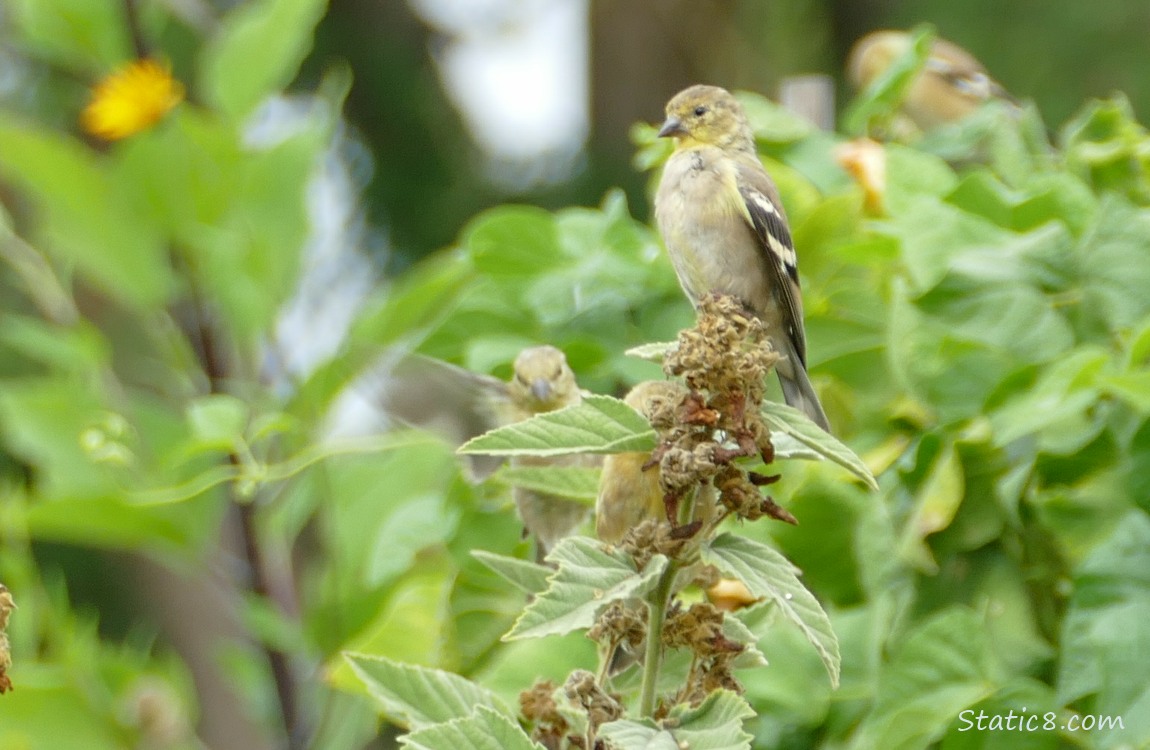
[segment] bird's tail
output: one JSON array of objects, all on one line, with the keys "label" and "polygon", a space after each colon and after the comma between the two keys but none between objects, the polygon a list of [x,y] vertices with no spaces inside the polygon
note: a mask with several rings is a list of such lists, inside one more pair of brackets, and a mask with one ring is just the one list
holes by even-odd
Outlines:
[{"label": "bird's tail", "polygon": [[796,363],[788,377],[781,370],[777,370],[785,401],[789,405],[800,410],[825,431],[830,433],[829,423],[817,395],[814,390],[806,371],[800,364]]}]

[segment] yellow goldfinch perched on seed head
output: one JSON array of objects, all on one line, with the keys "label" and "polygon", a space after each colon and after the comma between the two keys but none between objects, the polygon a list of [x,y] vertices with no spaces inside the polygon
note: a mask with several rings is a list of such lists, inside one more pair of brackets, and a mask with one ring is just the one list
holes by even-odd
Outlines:
[{"label": "yellow goldfinch perched on seed head", "polygon": [[[991,78],[980,61],[964,49],[944,39],[934,39],[924,66],[910,85],[901,104],[902,111],[923,131],[966,118],[987,101],[1000,100],[1012,103],[1017,102],[1002,86]],[[897,58],[908,50],[913,40],[909,33],[901,31],[877,31],[865,36],[854,45],[848,59],[847,70],[852,83],[861,90],[884,73]]]},{"label": "yellow goldfinch perched on seed head", "polygon": [[656,220],[681,285],[693,304],[709,293],[725,293],[738,299],[765,322],[772,347],[782,356],[776,367],[786,402],[804,412],[827,432],[830,426],[806,372],[806,346],[795,250],[778,192],[758,158],[751,128],[740,103],[727,91],[716,86],[697,85],[682,91],[669,101],[659,137],[675,137],[676,148],[664,167],[655,202]]}]

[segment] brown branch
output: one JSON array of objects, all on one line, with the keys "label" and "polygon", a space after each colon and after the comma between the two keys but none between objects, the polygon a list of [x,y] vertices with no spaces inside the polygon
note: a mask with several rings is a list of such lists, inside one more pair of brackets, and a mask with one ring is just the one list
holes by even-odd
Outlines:
[{"label": "brown branch", "polygon": [[149,51],[148,46],[144,38],[140,21],[138,9],[136,5],[136,0],[123,0],[127,25],[135,54],[138,59],[143,59],[149,57]]},{"label": "brown branch", "polygon": [[[250,588],[252,592],[274,603],[281,613],[292,615],[295,611],[294,602],[275,596],[270,569],[259,539],[255,515],[255,506],[251,500],[240,501],[232,494],[231,501],[237,508],[244,555],[250,574]],[[304,747],[298,710],[295,679],[286,653],[267,644],[263,644],[272,674],[289,748]],[[228,370],[219,354],[215,338],[206,319],[205,307],[196,290],[194,281],[190,279],[194,309],[195,326],[200,352],[212,393],[223,393]],[[241,466],[241,458],[233,451],[228,457],[231,465]]]}]

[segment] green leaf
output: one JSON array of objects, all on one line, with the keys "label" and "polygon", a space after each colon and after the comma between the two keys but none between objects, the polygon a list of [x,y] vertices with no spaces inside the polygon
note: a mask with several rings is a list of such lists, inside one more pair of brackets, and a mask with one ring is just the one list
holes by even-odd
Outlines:
[{"label": "green leaf", "polygon": [[296,76],[300,65],[311,49],[313,31],[326,9],[327,3],[322,0],[263,0],[237,6],[226,16],[201,57],[200,79],[206,98],[218,108],[236,118],[245,117],[264,99],[288,85]]},{"label": "green leaf", "polygon": [[546,559],[559,567],[548,579],[548,588],[531,602],[503,640],[510,640],[565,634],[577,629],[590,628],[600,610],[614,601],[640,596],[653,588],[668,563],[665,557],[656,554],[642,571],[637,571],[631,557],[619,549],[607,549],[601,542],[584,537],[570,537],[562,539]]},{"label": "green leaf", "polygon": [[57,326],[32,317],[0,314],[0,342],[34,360],[45,364],[56,370],[83,373],[94,373],[99,368],[107,365],[110,359],[109,343],[99,329],[85,321],[81,320],[70,326]]},{"label": "green leaf", "polygon": [[[999,349],[1022,362],[1047,362],[1074,346],[1074,335],[1069,324],[1050,298],[1038,289],[1016,279],[1006,283],[994,283],[984,279],[970,279],[950,275],[916,303],[920,309],[939,322],[952,337]],[[1003,247],[996,247],[992,251],[1001,267],[1009,261]],[[955,265],[959,265],[965,258],[956,260]]]},{"label": "green leaf", "polygon": [[611,453],[653,450],[656,444],[653,431],[645,418],[621,400],[601,395],[592,395],[584,398],[580,404],[555,411],[539,414],[527,420],[495,429],[469,441],[457,450],[462,454],[483,454],[505,456],[553,456],[574,453]]},{"label": "green leaf", "polygon": [[609,741],[612,748],[619,750],[681,750],[686,747],[695,750],[749,750],[753,737],[742,729],[744,720],[755,716],[755,712],[742,697],[728,690],[718,690],[709,694],[701,704],[695,707],[683,704],[676,705],[661,724],[648,719],[638,721],[623,719],[603,724],[598,731],[598,736]]},{"label": "green leaf", "polygon": [[472,550],[471,555],[492,571],[510,583],[528,594],[533,595],[543,591],[548,586],[548,577],[554,572],[552,568],[525,560],[499,555],[483,550]]},{"label": "green leaf", "polygon": [[51,60],[84,72],[104,74],[131,56],[131,46],[121,4],[107,0],[13,0],[8,6],[12,15],[11,19],[22,39],[21,47],[35,51],[36,56]]},{"label": "green leaf", "polygon": [[789,436],[823,458],[838,464],[860,479],[871,489],[878,489],[877,481],[864,462],[842,442],[817,426],[802,412],[785,404],[768,401],[763,401],[760,412],[772,431],[777,431]]},{"label": "green leaf", "polygon": [[757,644],[758,638],[748,625],[740,617],[740,613],[746,611],[741,609],[739,613],[729,613],[723,618],[722,629],[723,634],[726,638],[744,645],[743,651],[735,658],[733,665],[737,668],[747,668],[767,666],[768,662],[763,652],[759,649]]},{"label": "green leaf", "polygon": [[723,533],[702,549],[702,560],[740,579],[757,596],[769,599],[789,621],[795,624],[817,651],[829,675],[833,686],[838,686],[841,661],[837,639],[826,613],[817,600],[798,578],[799,570],[777,551],[757,541],[729,533]]},{"label": "green leaf", "polygon": [[[118,488],[115,469],[133,461],[132,451],[134,435],[121,416],[108,411],[103,394],[70,378],[59,377],[5,382],[0,391],[0,427],[5,449],[24,460],[38,471],[37,486],[46,497],[93,497],[114,494]],[[123,460],[109,461],[117,455]]]},{"label": "green leaf", "polygon": [[1102,378],[1101,383],[1106,391],[1122,399],[1143,414],[1150,413],[1150,370]]},{"label": "green leaf", "polygon": [[543,467],[528,466],[518,467],[505,466],[492,476],[493,480],[508,485],[553,496],[582,501],[592,505],[598,496],[599,469],[584,467],[549,466]]},{"label": "green leaf", "polygon": [[1005,404],[990,415],[995,441],[998,445],[1005,446],[1027,435],[1049,431],[1058,432],[1065,436],[1067,426],[1074,423],[1088,411],[1099,398],[1098,383],[1110,357],[1103,349],[1090,346],[1081,346],[1045,370],[1036,382],[1012,396]]},{"label": "green leaf", "polygon": [[135,550],[146,552],[182,555],[199,548],[202,541],[194,519],[204,517],[210,505],[179,509],[143,508],[115,497],[85,497],[78,499],[62,499],[39,503],[28,508],[22,520],[31,538],[84,547],[101,547],[114,550]]},{"label": "green leaf", "polygon": [[[1058,705],[1052,689],[1045,684],[1029,678],[1017,678],[993,695],[963,711],[950,725],[948,733],[939,746],[939,750],[1058,750],[1065,747],[1057,731],[1044,731],[1044,714]],[[1012,711],[1015,718],[1011,723],[1012,731],[988,728],[991,721],[1007,722]],[[1033,730],[1029,731],[1019,729],[1020,722],[1026,722]],[[982,730],[978,728],[980,711],[983,715]],[[1064,723],[1066,717],[1063,713],[1058,724]]]},{"label": "green leaf", "polygon": [[728,690],[713,691],[697,708],[681,704],[671,710],[669,720],[675,724],[672,732],[681,747],[687,747],[693,750],[750,750],[752,736],[742,729],[743,721],[754,716],[755,712],[744,698]]},{"label": "green leaf", "polygon": [[558,234],[554,217],[543,209],[527,206],[506,206],[487,211],[465,228],[460,242],[470,253],[477,270],[497,278],[504,277],[519,279],[534,277],[554,269],[556,263],[562,262]]},{"label": "green leaf", "polygon": [[[356,632],[350,639],[342,638],[334,644],[339,651],[390,659],[399,664],[422,665],[441,664],[453,658],[451,638],[455,635],[450,617],[450,596],[459,572],[445,555],[426,554],[391,586],[384,598],[361,582],[356,589],[338,593],[334,599],[338,612],[356,613]],[[363,684],[357,677],[352,664],[336,653],[327,664],[325,679],[331,686],[355,692]],[[365,624],[360,621],[365,617],[369,618]]]},{"label": "green leaf", "polygon": [[194,437],[203,444],[227,450],[239,444],[246,430],[251,414],[250,407],[243,401],[233,396],[222,394],[213,394],[198,398],[189,403],[186,410],[188,420]]},{"label": "green leaf", "polygon": [[345,659],[379,705],[384,716],[413,730],[471,716],[477,707],[486,707],[499,715],[510,717],[510,713],[493,693],[461,676],[440,670],[397,662],[386,658],[357,653],[344,653]]},{"label": "green leaf", "polygon": [[153,215],[133,209],[126,197],[126,187],[108,176],[104,162],[76,141],[46,129],[0,114],[0,174],[25,191],[38,209],[38,227],[34,241],[47,255],[74,266],[86,277],[114,299],[138,308],[155,307],[167,301],[174,287],[167,251]]},{"label": "green leaf", "polygon": [[428,726],[399,738],[400,745],[415,750],[456,750],[462,748],[472,748],[476,750],[542,750],[542,746],[532,741],[519,725],[505,715],[484,706],[479,706],[475,712],[467,717]]},{"label": "green leaf", "polygon": [[1150,264],[1145,263],[1145,239],[1150,233],[1150,209],[1135,207],[1123,199],[1110,195],[1103,199],[1094,224],[1081,237],[1077,251],[1082,259],[1084,279],[1075,281],[1082,284],[1084,294],[1079,304],[1086,311],[1102,315],[1111,331],[1138,325],[1150,310]]},{"label": "green leaf", "polygon": [[606,723],[599,727],[597,736],[608,741],[612,749],[619,750],[682,750],[682,747],[671,732],[663,729],[649,718],[639,721],[622,719]]},{"label": "green leaf", "polygon": [[959,180],[953,169],[941,158],[898,144],[886,144],[885,153],[887,176],[886,203],[892,215],[904,220],[907,213],[916,210],[926,196],[944,197],[958,185]]},{"label": "green leaf", "polygon": [[1150,690],[1144,676],[1150,672],[1150,631],[1144,626],[1150,616],[1150,519],[1139,510],[1128,514],[1116,527],[1112,535],[1096,548],[1075,572],[1073,593],[1061,635],[1062,649],[1057,684],[1059,701],[1069,703],[1094,694],[1093,708],[1100,714],[1125,717],[1142,722],[1142,734],[1128,738],[1133,747],[1150,740],[1150,723],[1139,717],[1136,709],[1144,709],[1150,700]]},{"label": "green leaf", "polygon": [[946,529],[954,518],[964,497],[965,485],[962,465],[953,444],[947,444],[937,455],[915,500],[915,506],[904,531],[902,549],[904,555],[930,573],[937,573],[937,564],[925,542],[927,536]]},{"label": "green leaf", "polygon": [[970,610],[955,606],[941,612],[920,625],[907,636],[897,654],[881,671],[874,710],[862,723],[851,746],[859,750],[879,747],[891,750],[912,750],[925,747],[940,737],[960,711],[991,695],[997,687],[991,676],[988,640],[981,619]]},{"label": "green leaf", "polygon": [[910,278],[914,295],[922,294],[935,286],[950,272],[955,255],[972,248],[1005,246],[1014,237],[1013,233],[996,226],[986,219],[970,213],[930,195],[920,195],[908,187],[908,196],[902,209],[894,221],[881,225],[881,232],[899,239],[901,247],[901,257]]}]

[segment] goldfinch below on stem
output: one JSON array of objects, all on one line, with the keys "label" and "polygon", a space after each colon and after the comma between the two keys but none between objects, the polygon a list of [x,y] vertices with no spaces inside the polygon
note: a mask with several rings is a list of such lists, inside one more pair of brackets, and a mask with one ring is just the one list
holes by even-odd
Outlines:
[{"label": "goldfinch below on stem", "polygon": [[716,86],[695,85],[671,98],[659,136],[675,138],[675,149],[664,168],[655,199],[656,222],[681,285],[693,305],[711,292],[732,295],[765,322],[772,348],[782,356],[776,367],[785,400],[829,433],[829,423],[808,376],[806,366],[806,343],[795,249],[778,191],[757,156],[752,130],[741,105],[729,92]]}]

